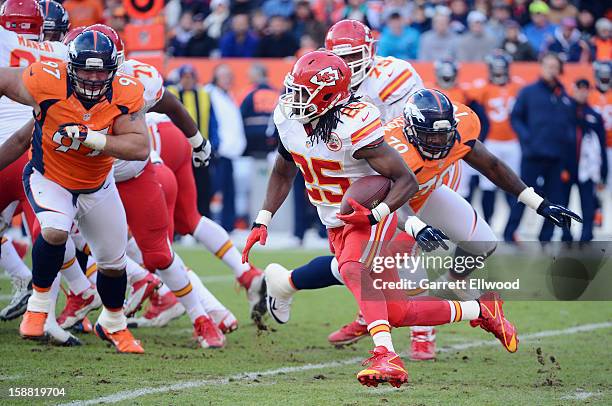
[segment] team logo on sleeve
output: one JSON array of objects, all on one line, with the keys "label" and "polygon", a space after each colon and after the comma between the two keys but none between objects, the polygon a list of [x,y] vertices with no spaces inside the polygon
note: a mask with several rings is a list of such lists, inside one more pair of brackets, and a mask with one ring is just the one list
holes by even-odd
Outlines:
[{"label": "team logo on sleeve", "polygon": [[331,67],[326,67],[311,77],[310,82],[318,86],[334,86],[340,78],[338,69]]},{"label": "team logo on sleeve", "polygon": [[335,152],[339,151],[342,147],[342,142],[338,135],[334,132],[332,132],[329,140],[326,144],[327,147],[330,151]]}]

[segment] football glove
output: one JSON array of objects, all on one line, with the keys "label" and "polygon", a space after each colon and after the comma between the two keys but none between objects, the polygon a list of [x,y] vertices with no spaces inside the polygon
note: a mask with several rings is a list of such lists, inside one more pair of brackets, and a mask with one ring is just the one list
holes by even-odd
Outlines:
[{"label": "football glove", "polygon": [[272,212],[265,210],[260,210],[257,217],[254,222],[250,233],[248,237],[244,248],[242,254],[242,263],[248,263],[249,259],[249,254],[250,250],[255,243],[258,242],[262,245],[265,245],[267,240],[267,226],[271,220],[272,216]]},{"label": "football glove", "polygon": [[414,237],[419,246],[423,251],[428,252],[434,251],[438,248],[442,248],[448,251],[449,247],[445,241],[449,239],[443,232],[424,223],[415,216],[411,216],[406,220],[405,227],[405,231]]},{"label": "football glove", "polygon": [[197,168],[203,166],[208,166],[210,161],[211,157],[212,150],[210,142],[201,135],[199,131],[195,135],[187,139],[192,147],[192,157],[193,165]]},{"label": "football glove", "polygon": [[347,224],[360,225],[375,225],[384,217],[390,214],[390,210],[386,203],[382,203],[371,210],[363,206],[358,202],[352,198],[348,198],[349,205],[353,208],[353,212],[349,214],[337,214],[336,217]]},{"label": "football glove", "polygon": [[554,223],[557,226],[563,228],[570,228],[572,220],[582,223],[582,218],[575,213],[564,207],[560,205],[554,204],[550,202],[546,199],[544,199],[535,212]]},{"label": "football glove", "polygon": [[87,126],[77,123],[67,123],[59,126],[58,131],[62,136],[77,140],[87,147],[96,150],[103,150],[106,144],[106,135],[94,130],[89,129]]}]

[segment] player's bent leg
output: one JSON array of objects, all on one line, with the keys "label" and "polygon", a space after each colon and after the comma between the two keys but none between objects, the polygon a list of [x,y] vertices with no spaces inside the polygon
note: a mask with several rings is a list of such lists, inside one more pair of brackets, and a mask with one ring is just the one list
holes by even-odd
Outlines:
[{"label": "player's bent leg", "polygon": [[22,315],[26,310],[28,300],[32,293],[32,274],[23,261],[13,245],[10,236],[2,236],[0,239],[0,268],[5,270],[10,276],[13,289],[13,294],[10,303],[0,311],[0,320],[5,321],[12,320]]},{"label": "player's bent leg", "polygon": [[127,266],[126,271],[130,288],[127,299],[124,306],[124,312],[127,317],[131,317],[141,308],[143,303],[152,296],[161,285],[162,281],[154,274],[148,271],[139,265],[132,259],[128,255],[127,262]]},{"label": "player's bent leg", "polygon": [[60,290],[61,275],[58,275],[51,286],[50,293],[50,302],[49,313],[44,326],[45,333],[49,338],[52,343],[63,346],[80,346],[81,344],[80,340],[70,333],[61,328],[56,321],[55,312],[57,297]]}]

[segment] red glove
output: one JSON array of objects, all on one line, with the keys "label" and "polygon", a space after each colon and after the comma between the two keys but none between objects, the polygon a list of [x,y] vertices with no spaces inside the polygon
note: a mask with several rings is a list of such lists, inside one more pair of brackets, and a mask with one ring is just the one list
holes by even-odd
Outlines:
[{"label": "red glove", "polygon": [[359,225],[365,225],[370,226],[376,224],[377,222],[371,210],[363,206],[352,198],[348,198],[348,203],[354,210],[352,213],[343,215],[344,214],[337,214],[336,217],[344,222],[348,224]]},{"label": "red glove", "polygon": [[255,243],[258,242],[262,245],[266,245],[267,235],[267,226],[261,224],[255,223],[248,237],[244,248],[242,254],[242,263],[247,263],[249,259],[249,254],[250,250]]}]

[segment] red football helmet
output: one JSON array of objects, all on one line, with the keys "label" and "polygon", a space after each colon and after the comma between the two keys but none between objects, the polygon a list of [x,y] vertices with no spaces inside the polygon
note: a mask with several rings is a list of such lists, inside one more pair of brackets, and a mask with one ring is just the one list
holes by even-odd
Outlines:
[{"label": "red football helmet", "polygon": [[80,34],[84,31],[86,27],[84,26],[80,26],[72,29],[66,34],[63,40],[63,44],[67,45],[71,42]]},{"label": "red football helmet", "polygon": [[44,19],[40,6],[36,0],[7,0],[0,9],[0,25],[4,28],[22,35],[26,38],[38,41],[42,38],[42,34]]},{"label": "red football helmet", "polygon": [[354,20],[341,20],[335,24],[328,30],[325,42],[326,49],[341,57],[346,61],[352,72],[351,87],[356,87],[364,80],[372,66],[375,53],[373,37],[369,28],[361,22]]},{"label": "red football helmet", "polygon": [[279,102],[282,111],[286,118],[307,122],[326,113],[331,108],[350,99],[350,84],[351,70],[343,59],[328,51],[314,51],[306,54],[297,60],[292,69],[285,78],[284,84],[287,92],[280,97]]},{"label": "red football helmet", "polygon": [[123,63],[125,59],[124,46],[123,42],[115,30],[111,27],[107,25],[103,24],[95,24],[88,27],[86,27],[84,31],[90,31],[92,30],[100,32],[108,36],[113,42],[117,50],[118,64],[119,66]]}]

